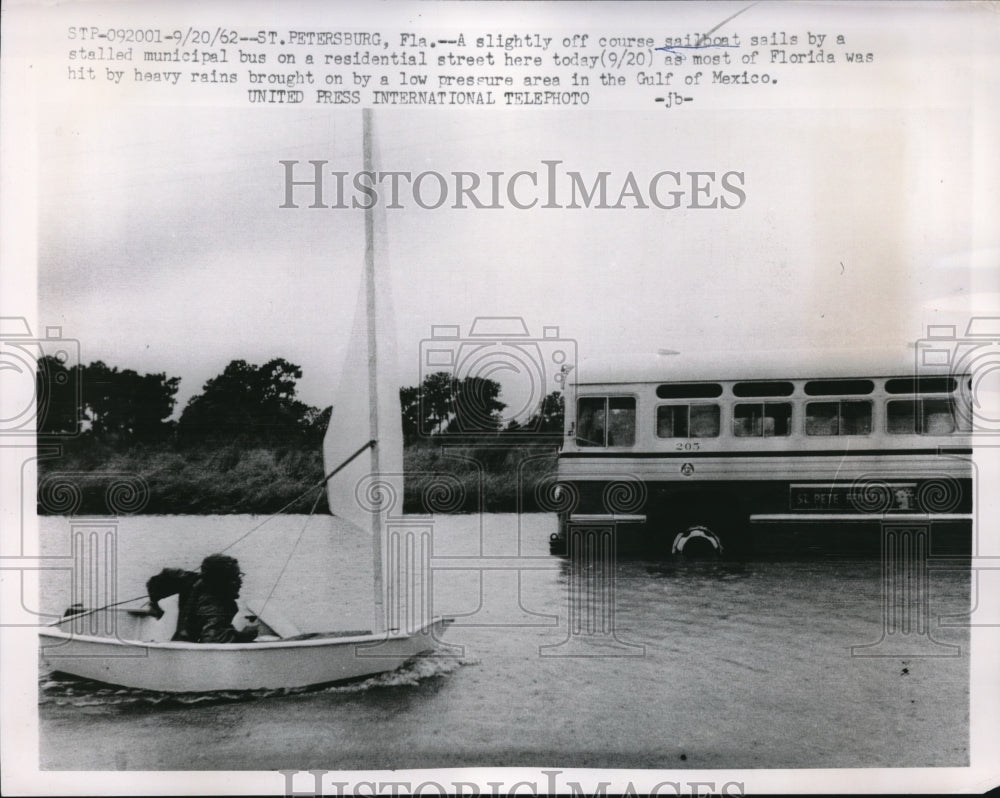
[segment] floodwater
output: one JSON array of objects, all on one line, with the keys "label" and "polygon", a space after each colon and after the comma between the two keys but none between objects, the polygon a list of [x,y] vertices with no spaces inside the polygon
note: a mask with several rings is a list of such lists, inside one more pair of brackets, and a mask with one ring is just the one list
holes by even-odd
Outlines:
[{"label": "floodwater", "polygon": [[[39,677],[40,767],[59,770],[364,769],[483,766],[704,769],[965,766],[969,755],[969,634],[959,621],[970,610],[969,570],[930,570],[927,588],[911,595],[912,610],[929,614],[930,628],[892,626],[886,639],[885,602],[900,589],[883,576],[881,562],[828,557],[801,561],[728,563],[668,561],[575,562],[547,554],[553,515],[438,516],[396,531],[402,541],[430,542],[430,584],[434,614],[456,617],[436,655],[417,660],[394,673],[352,683],[292,692],[171,696],[104,686],[42,672]],[[246,573],[243,596],[265,599],[304,631],[370,628],[373,615],[372,553],[369,540],[330,517],[282,516],[268,523],[231,549]],[[248,516],[139,516],[121,518],[114,527],[85,527],[83,519],[46,518],[41,521],[43,555],[72,555],[75,539],[116,553],[116,600],[142,595],[146,578],[164,566],[195,567],[204,555],[223,548],[264,520]],[[60,613],[73,599],[70,572],[51,572],[43,584],[43,610]]]}]

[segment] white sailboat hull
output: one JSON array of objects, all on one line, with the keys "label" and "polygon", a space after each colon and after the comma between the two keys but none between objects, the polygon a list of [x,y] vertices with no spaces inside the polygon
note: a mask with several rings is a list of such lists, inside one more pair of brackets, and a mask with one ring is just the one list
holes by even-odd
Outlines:
[{"label": "white sailboat hull", "polygon": [[298,688],[358,678],[394,670],[413,657],[432,650],[451,619],[437,618],[408,633],[393,631],[379,634],[333,633],[289,640],[223,644],[172,642],[148,642],[112,636],[79,634],[72,630],[73,617],[40,631],[41,658],[53,670],[110,684],[162,692],[208,692],[212,691]]}]

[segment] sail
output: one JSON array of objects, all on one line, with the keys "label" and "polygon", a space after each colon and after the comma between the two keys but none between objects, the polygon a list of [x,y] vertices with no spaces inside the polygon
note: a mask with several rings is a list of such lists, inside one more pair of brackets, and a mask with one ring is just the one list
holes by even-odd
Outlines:
[{"label": "sail", "polygon": [[[396,356],[396,336],[391,297],[384,208],[377,203],[365,212],[365,247],[363,273],[355,318],[324,444],[324,460],[326,475],[339,467],[369,441],[375,442],[327,481],[327,492],[331,513],[372,533],[375,563],[376,603],[381,604],[381,541],[386,513],[402,513],[402,428]],[[363,112],[364,170],[374,172],[378,169],[370,109]]]}]

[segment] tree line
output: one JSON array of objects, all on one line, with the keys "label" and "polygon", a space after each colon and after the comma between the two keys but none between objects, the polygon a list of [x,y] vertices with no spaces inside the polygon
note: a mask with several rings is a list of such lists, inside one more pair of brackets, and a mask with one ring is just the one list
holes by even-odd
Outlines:
[{"label": "tree line", "polygon": [[[190,398],[177,420],[173,420],[180,378],[111,367],[101,361],[69,367],[48,355],[38,361],[36,378],[37,428],[40,435],[65,435],[81,433],[81,437],[122,445],[172,441],[182,444],[206,441],[236,441],[264,445],[300,443],[317,446],[324,435],[333,408],[316,408],[297,399],[297,382],[303,375],[300,367],[280,357],[259,365],[233,359],[220,374],[206,381],[200,393]],[[478,443],[514,438],[522,442],[558,443],[562,434],[564,404],[559,391],[545,396],[536,413],[524,422],[504,421],[500,384],[493,380],[476,377],[455,378],[452,374],[441,372],[428,375],[419,385],[399,389],[405,443],[455,441]]]}]

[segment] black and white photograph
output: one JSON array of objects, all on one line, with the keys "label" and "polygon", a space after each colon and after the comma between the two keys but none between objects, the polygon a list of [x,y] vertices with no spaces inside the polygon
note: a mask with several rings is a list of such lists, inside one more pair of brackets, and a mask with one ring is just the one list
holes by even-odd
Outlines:
[{"label": "black and white photograph", "polygon": [[998,786],[1000,587],[995,488],[1000,472],[1000,17],[991,3],[303,3],[153,2],[3,5],[0,296],[3,791],[7,794],[535,795],[985,791]]}]

